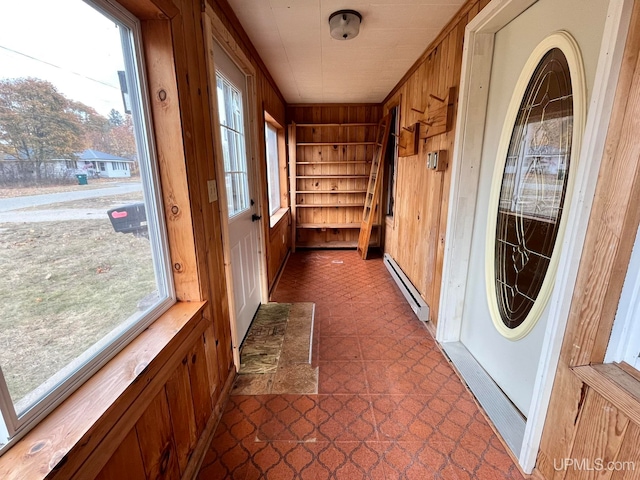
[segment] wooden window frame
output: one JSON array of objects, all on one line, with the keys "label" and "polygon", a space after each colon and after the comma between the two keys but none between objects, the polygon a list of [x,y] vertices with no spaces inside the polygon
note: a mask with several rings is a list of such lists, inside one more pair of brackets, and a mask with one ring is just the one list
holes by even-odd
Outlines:
[{"label": "wooden window frame", "polygon": [[[288,199],[289,200],[287,179],[288,175],[286,155],[286,137],[284,127],[279,124],[272,115],[265,110],[264,112],[265,122],[275,129],[277,134],[277,141],[278,169],[279,175],[278,175],[280,198],[280,207],[277,211],[270,215],[270,229],[273,229],[289,210]],[[266,167],[268,170],[268,156],[266,152],[266,142],[265,144],[265,158],[267,163]],[[268,184],[268,174],[267,177],[267,192],[270,187]]]},{"label": "wooden window frame", "polygon": [[[384,184],[384,203],[385,201],[384,215],[390,219],[395,219],[397,185],[398,161],[399,161],[398,150],[398,140],[400,121],[401,105],[401,95],[399,95],[397,101],[388,107],[387,112],[390,113],[396,109],[395,124],[390,126],[392,129],[391,134],[393,137],[393,172],[385,158],[387,179]],[[391,214],[389,212],[391,206]]]},{"label": "wooden window frame", "polygon": [[605,363],[618,362],[625,362],[640,372],[640,324],[638,320],[640,316],[640,230],[636,235],[634,244],[616,314],[604,361]]}]

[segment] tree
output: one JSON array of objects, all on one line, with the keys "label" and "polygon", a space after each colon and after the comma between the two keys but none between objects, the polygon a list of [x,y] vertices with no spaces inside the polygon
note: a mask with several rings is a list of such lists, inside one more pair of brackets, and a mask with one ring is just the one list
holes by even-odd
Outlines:
[{"label": "tree", "polygon": [[122,124],[118,126],[112,126],[109,131],[107,137],[109,150],[103,150],[116,155],[126,158],[133,159],[136,155],[136,146],[132,120],[131,115],[126,115],[125,119],[123,119]]},{"label": "tree", "polygon": [[73,112],[78,118],[82,127],[83,137],[83,146],[82,150],[89,148],[101,151],[108,152],[109,139],[108,139],[109,133],[112,127],[107,119],[98,113],[95,109],[80,102],[70,101],[70,107]]},{"label": "tree", "polygon": [[132,120],[130,115],[123,116],[118,110],[112,109],[108,118],[100,114],[92,107],[65,97],[50,82],[33,78],[0,80],[0,151],[13,156],[18,160],[11,165],[11,169],[16,170],[17,180],[42,182],[48,175],[47,161],[64,159],[75,160],[77,155],[88,148],[131,159],[136,158],[136,146]]},{"label": "tree", "polygon": [[0,80],[0,142],[4,150],[18,159],[21,166],[27,168],[31,167],[35,172],[36,181],[40,183],[47,170],[43,168],[45,161],[55,159],[75,159],[75,153],[83,150],[85,145],[85,133],[81,119],[74,108],[79,106],[62,95],[51,82],[33,78]]},{"label": "tree", "polygon": [[78,102],[72,102],[75,114],[80,118],[83,128],[86,144],[85,148],[89,148],[126,158],[133,158],[136,153],[136,147],[133,129],[133,123],[130,115],[123,116],[115,109],[110,110],[108,119],[97,113],[93,108]]},{"label": "tree", "polygon": [[124,120],[121,113],[115,109],[111,109],[109,113],[108,121],[110,125],[115,127],[120,126],[124,124]]}]

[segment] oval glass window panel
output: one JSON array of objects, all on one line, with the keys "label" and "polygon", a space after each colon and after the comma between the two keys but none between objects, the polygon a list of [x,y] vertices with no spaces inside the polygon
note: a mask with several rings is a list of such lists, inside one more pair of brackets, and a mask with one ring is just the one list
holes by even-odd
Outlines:
[{"label": "oval glass window panel", "polygon": [[533,308],[546,276],[558,236],[568,183],[572,143],[573,121],[573,98],[570,72],[566,57],[560,48],[553,48],[545,54],[534,71],[523,96],[512,132],[500,188],[495,236],[495,286],[498,308],[502,321],[507,328],[514,329],[523,323]]}]

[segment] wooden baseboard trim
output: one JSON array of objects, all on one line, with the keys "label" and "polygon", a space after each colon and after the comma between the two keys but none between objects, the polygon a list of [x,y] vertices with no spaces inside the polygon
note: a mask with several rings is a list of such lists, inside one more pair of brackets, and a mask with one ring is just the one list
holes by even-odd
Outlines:
[{"label": "wooden baseboard trim", "polygon": [[236,374],[232,367],[232,371],[228,376],[227,380],[220,394],[219,400],[213,410],[207,422],[205,429],[200,437],[182,476],[182,480],[195,480],[197,477],[208,449],[213,439],[217,427],[221,419],[225,407],[228,401],[230,392],[236,378]]},{"label": "wooden baseboard trim", "polygon": [[287,263],[290,257],[292,251],[293,250],[289,249],[277,273],[272,286],[271,287],[269,293],[269,300],[270,300],[273,293],[276,289],[278,285],[284,271]]}]

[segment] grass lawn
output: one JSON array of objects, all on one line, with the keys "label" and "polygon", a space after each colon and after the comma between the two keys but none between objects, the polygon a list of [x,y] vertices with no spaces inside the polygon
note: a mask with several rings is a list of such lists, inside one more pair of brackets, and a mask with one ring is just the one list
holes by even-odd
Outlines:
[{"label": "grass lawn", "polygon": [[84,220],[15,224],[0,224],[0,363],[14,401],[19,400],[57,372],[119,324],[138,311],[138,301],[156,290],[149,240],[128,234],[115,233],[106,215],[104,220]]}]

